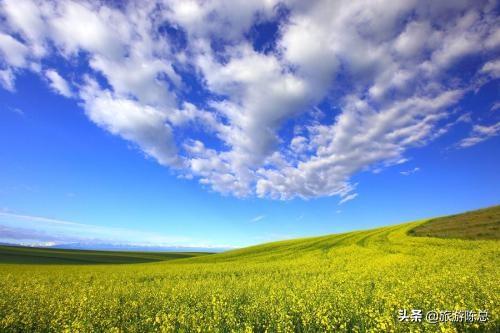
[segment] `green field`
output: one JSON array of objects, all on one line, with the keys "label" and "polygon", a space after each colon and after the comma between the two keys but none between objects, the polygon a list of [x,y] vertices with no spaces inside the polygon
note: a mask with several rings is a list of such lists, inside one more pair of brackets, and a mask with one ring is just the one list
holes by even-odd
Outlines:
[{"label": "green field", "polygon": [[[425,220],[364,231],[270,243],[218,254],[150,263],[111,265],[0,264],[0,332],[6,332],[229,332],[493,332],[500,332],[500,249],[498,240],[468,240],[409,236],[409,232],[433,221]],[[488,322],[447,322],[434,324],[427,322],[398,322],[398,309],[430,311],[454,311],[469,310],[488,314]]]},{"label": "green field", "polygon": [[43,248],[4,246],[0,246],[0,263],[37,264],[113,264],[142,263],[187,258],[208,254],[210,253],[188,252],[138,252],[116,251],[102,251],[74,250]]},{"label": "green field", "polygon": [[419,236],[466,239],[473,240],[500,239],[500,205],[464,213],[432,219],[410,231],[410,235]]}]

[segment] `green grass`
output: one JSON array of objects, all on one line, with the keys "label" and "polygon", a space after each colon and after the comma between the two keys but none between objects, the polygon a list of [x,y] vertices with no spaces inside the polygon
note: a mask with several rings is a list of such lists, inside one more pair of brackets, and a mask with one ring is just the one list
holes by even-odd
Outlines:
[{"label": "green grass", "polygon": [[141,263],[181,259],[210,254],[211,253],[187,252],[138,252],[116,251],[105,251],[73,250],[29,247],[13,246],[0,246],[0,263],[29,264],[114,264]]},{"label": "green grass", "polygon": [[[34,265],[0,264],[0,332],[291,332],[500,332],[500,245],[497,240],[468,240],[409,236],[409,231],[428,222],[424,220],[364,231],[275,242],[217,254],[166,261],[118,265]],[[489,320],[485,323],[446,322],[437,324],[398,322],[397,315],[399,309],[441,310],[457,310],[488,311]]]},{"label": "green grass", "polygon": [[500,239],[500,205],[464,213],[432,219],[425,223],[409,231],[409,235],[417,236],[462,239],[475,240]]}]

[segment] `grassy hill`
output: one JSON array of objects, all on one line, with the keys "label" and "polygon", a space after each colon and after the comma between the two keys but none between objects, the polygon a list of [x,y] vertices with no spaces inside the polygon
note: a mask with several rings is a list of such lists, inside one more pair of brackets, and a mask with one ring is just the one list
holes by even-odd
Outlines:
[{"label": "grassy hill", "polygon": [[[468,240],[410,236],[407,232],[429,222],[425,220],[371,230],[277,242],[206,256],[167,261],[128,265],[32,265],[0,264],[0,332],[86,331],[120,332],[327,332],[500,332],[500,247],[497,240]],[[488,315],[487,322],[450,321],[433,324],[425,320],[426,312],[468,310]],[[399,310],[422,309],[422,322],[400,321],[398,317]]]},{"label": "grassy hill", "polygon": [[475,240],[494,239],[500,239],[500,205],[464,213],[432,219],[425,223],[409,231],[409,235],[418,236],[449,238],[454,238]]},{"label": "grassy hill", "polygon": [[140,263],[187,258],[202,255],[206,255],[210,253],[179,252],[137,252],[115,251],[104,251],[72,250],[28,247],[14,246],[0,246],[0,263],[37,264],[113,264]]}]

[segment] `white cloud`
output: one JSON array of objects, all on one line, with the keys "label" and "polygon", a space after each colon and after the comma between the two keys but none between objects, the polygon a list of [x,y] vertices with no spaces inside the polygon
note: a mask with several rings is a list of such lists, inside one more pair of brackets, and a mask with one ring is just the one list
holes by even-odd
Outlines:
[{"label": "white cloud", "polygon": [[420,169],[419,167],[415,167],[415,168],[407,170],[401,171],[400,172],[401,175],[408,176],[417,172],[421,170]]},{"label": "white cloud", "polygon": [[500,76],[500,60],[494,60],[487,62],[482,68],[481,70],[482,72],[490,74],[493,78],[499,78]]},{"label": "white cloud", "polygon": [[239,0],[211,0],[207,1],[185,0],[168,1],[169,9],[166,14],[169,19],[186,29],[193,38],[206,38],[207,36],[214,35],[221,39],[230,40],[238,40],[250,27],[258,15],[262,19],[271,16],[278,1],[274,0],[257,0],[253,1]]},{"label": "white cloud", "polygon": [[29,43],[32,54],[38,57],[42,56],[46,54],[45,45],[46,24],[43,19],[41,10],[43,6],[39,3],[31,1],[25,1],[5,0],[1,5],[10,26],[14,31],[18,33]]},{"label": "white cloud", "polygon": [[[58,4],[56,9],[50,13],[51,15],[48,28],[51,30],[51,36],[58,44],[66,55],[75,54],[80,49],[104,55],[112,59],[120,57],[124,51],[123,46],[120,42],[120,29],[124,22],[115,22],[113,14],[117,13],[103,6],[94,5],[86,2],[63,1]],[[112,23],[118,23],[117,27]]]},{"label": "white cloud", "polygon": [[223,138],[245,162],[249,167],[258,164],[275,149],[279,140],[276,133],[282,122],[303,111],[308,102],[308,88],[301,79],[290,73],[285,72],[275,57],[260,54],[251,49],[249,45],[244,45],[231,50],[232,60],[225,65],[215,62],[213,58],[200,57],[199,64],[205,75],[209,88],[215,92],[228,96],[227,101],[211,104],[229,120],[230,124]]},{"label": "white cloud", "polygon": [[7,108],[12,112],[18,115],[23,117],[25,116],[25,112],[22,110],[18,108],[12,107]]},{"label": "white cloud", "polygon": [[71,97],[72,93],[70,88],[66,80],[63,78],[54,70],[49,69],[45,71],[45,75],[49,81],[49,84],[52,89],[57,93],[61,94],[63,96],[67,97]]},{"label": "white cloud", "polygon": [[57,244],[79,243],[92,244],[114,244],[134,246],[164,246],[225,248],[227,245],[208,244],[204,241],[187,237],[171,236],[131,229],[106,227],[51,218],[0,211],[0,242],[9,241],[27,245],[52,243]]},{"label": "white cloud", "polygon": [[421,22],[413,21],[408,24],[405,29],[395,40],[394,47],[397,52],[403,56],[408,58],[413,57],[421,57],[422,53],[426,50],[426,45],[428,41],[429,35],[431,35],[432,31],[430,23],[426,21]]},{"label": "white cloud", "polygon": [[294,152],[299,153],[305,152],[308,149],[307,144],[307,139],[304,137],[299,135],[293,138],[290,143],[290,147]]},{"label": "white cloud", "polygon": [[260,221],[265,218],[265,215],[259,215],[251,219],[251,222],[256,222]]},{"label": "white cloud", "polygon": [[354,193],[350,194],[344,197],[339,201],[339,205],[342,204],[343,204],[356,198],[358,195],[357,193]]},{"label": "white cloud", "polygon": [[375,110],[370,105],[356,97],[350,97],[346,99],[343,113],[338,116],[336,122],[331,126],[320,125],[311,127],[310,141],[317,144],[316,152],[308,161],[299,161],[296,166],[291,165],[278,169],[259,169],[262,178],[257,182],[257,193],[261,196],[268,196],[285,199],[296,196],[311,197],[322,195],[339,195],[346,198],[354,189],[348,182],[350,176],[374,164],[386,161],[395,161],[388,164],[393,164],[400,160],[406,147],[417,146],[425,143],[431,134],[435,123],[446,116],[441,110],[454,103],[461,97],[461,91],[444,91],[434,97],[422,98],[413,98],[395,103],[386,110]]},{"label": "white cloud", "polygon": [[24,221],[28,221],[45,223],[63,225],[81,225],[78,223],[56,219],[43,217],[39,216],[28,215],[18,214],[6,212],[0,212],[0,216],[4,218],[11,219],[15,219]]},{"label": "white cloud", "polygon": [[[65,1],[53,2],[5,0],[0,7],[1,15],[6,18],[0,25],[0,51],[3,57],[0,69],[0,82],[4,88],[14,91],[16,74],[29,70],[48,77],[51,88],[63,95],[79,100],[89,119],[104,129],[134,144],[147,155],[163,165],[177,169],[181,177],[198,179],[202,185],[224,194],[284,199],[339,195],[342,203],[356,196],[355,185],[350,182],[353,175],[366,170],[381,170],[403,160],[409,148],[423,146],[448,131],[454,122],[451,109],[467,92],[499,76],[495,54],[500,44],[499,26],[494,7],[486,2],[470,1],[441,2],[408,0],[400,1],[274,1],[182,0],[129,2],[120,9],[93,1]],[[254,48],[250,36],[255,24],[280,20],[272,49],[262,52]],[[473,77],[464,78],[454,67],[470,55],[482,55]],[[63,70],[46,68],[45,60],[52,57],[65,62]],[[465,145],[491,135],[478,127]],[[164,32],[166,26],[183,36],[178,40]],[[58,71],[71,74],[71,89]],[[299,130],[290,133],[288,126]]]},{"label": "white cloud", "polygon": [[10,69],[6,69],[4,70],[0,70],[0,83],[4,89],[13,92],[15,91],[15,76],[12,70]]},{"label": "white cloud", "polygon": [[92,121],[110,132],[136,144],[149,156],[153,157],[161,164],[167,166],[178,166],[180,162],[176,152],[176,148],[172,136],[172,129],[166,122],[166,116],[163,110],[152,107],[153,106],[143,105],[132,99],[122,98],[117,96],[110,91],[102,90],[95,81],[89,81],[86,85],[80,92],[80,96],[84,102],[85,109],[88,116]]},{"label": "white cloud", "polygon": [[477,124],[473,126],[472,130],[469,136],[461,140],[458,144],[458,148],[467,148],[475,145],[493,137],[500,135],[500,122],[490,125],[481,125]]},{"label": "white cloud", "polygon": [[22,67],[26,66],[26,59],[29,49],[22,43],[17,40],[11,36],[0,32],[0,52],[4,61],[10,66],[15,67]]}]

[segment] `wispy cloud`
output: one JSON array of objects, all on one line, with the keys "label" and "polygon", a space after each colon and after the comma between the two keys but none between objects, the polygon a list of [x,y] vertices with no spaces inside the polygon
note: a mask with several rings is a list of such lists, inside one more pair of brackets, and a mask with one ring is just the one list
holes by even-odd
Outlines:
[{"label": "wispy cloud", "polygon": [[121,228],[106,227],[38,216],[19,214],[8,212],[0,212],[0,241],[21,244],[34,244],[49,243],[60,244],[75,243],[98,244],[115,244],[136,246],[183,247],[224,248],[232,247],[224,244],[213,244],[207,241],[179,236],[168,236],[150,232]]},{"label": "wispy cloud", "polygon": [[353,193],[351,194],[350,194],[344,197],[339,201],[339,205],[343,204],[356,198],[358,195],[357,193]]},{"label": "wispy cloud", "polygon": [[468,137],[464,138],[457,144],[458,148],[466,148],[471,147],[491,138],[500,135],[500,122],[490,125],[474,125],[471,132]]},{"label": "wispy cloud", "polygon": [[251,222],[256,222],[260,221],[265,218],[265,215],[259,215],[251,219]]},{"label": "wispy cloud", "polygon": [[5,106],[5,111],[13,113],[21,117],[25,117],[26,114],[25,113],[23,110],[17,107]]},{"label": "wispy cloud", "polygon": [[67,97],[71,97],[72,95],[71,89],[65,79],[60,76],[59,73],[52,69],[45,71],[45,75],[47,79],[49,82],[49,84],[53,91],[63,96]]},{"label": "wispy cloud", "polygon": [[67,225],[84,226],[88,227],[91,225],[82,224],[74,222],[57,219],[48,218],[44,217],[29,215],[18,214],[7,212],[0,212],[0,219],[1,217],[5,218],[9,218],[17,220],[22,220],[34,222],[38,222],[54,224]]},{"label": "wispy cloud", "polygon": [[500,102],[496,101],[498,102],[495,102],[492,106],[490,110],[492,111],[496,111],[500,109]]},{"label": "wispy cloud", "polygon": [[415,168],[408,170],[400,171],[400,174],[406,176],[408,176],[417,172],[421,170],[420,169],[419,167],[415,167]]}]

